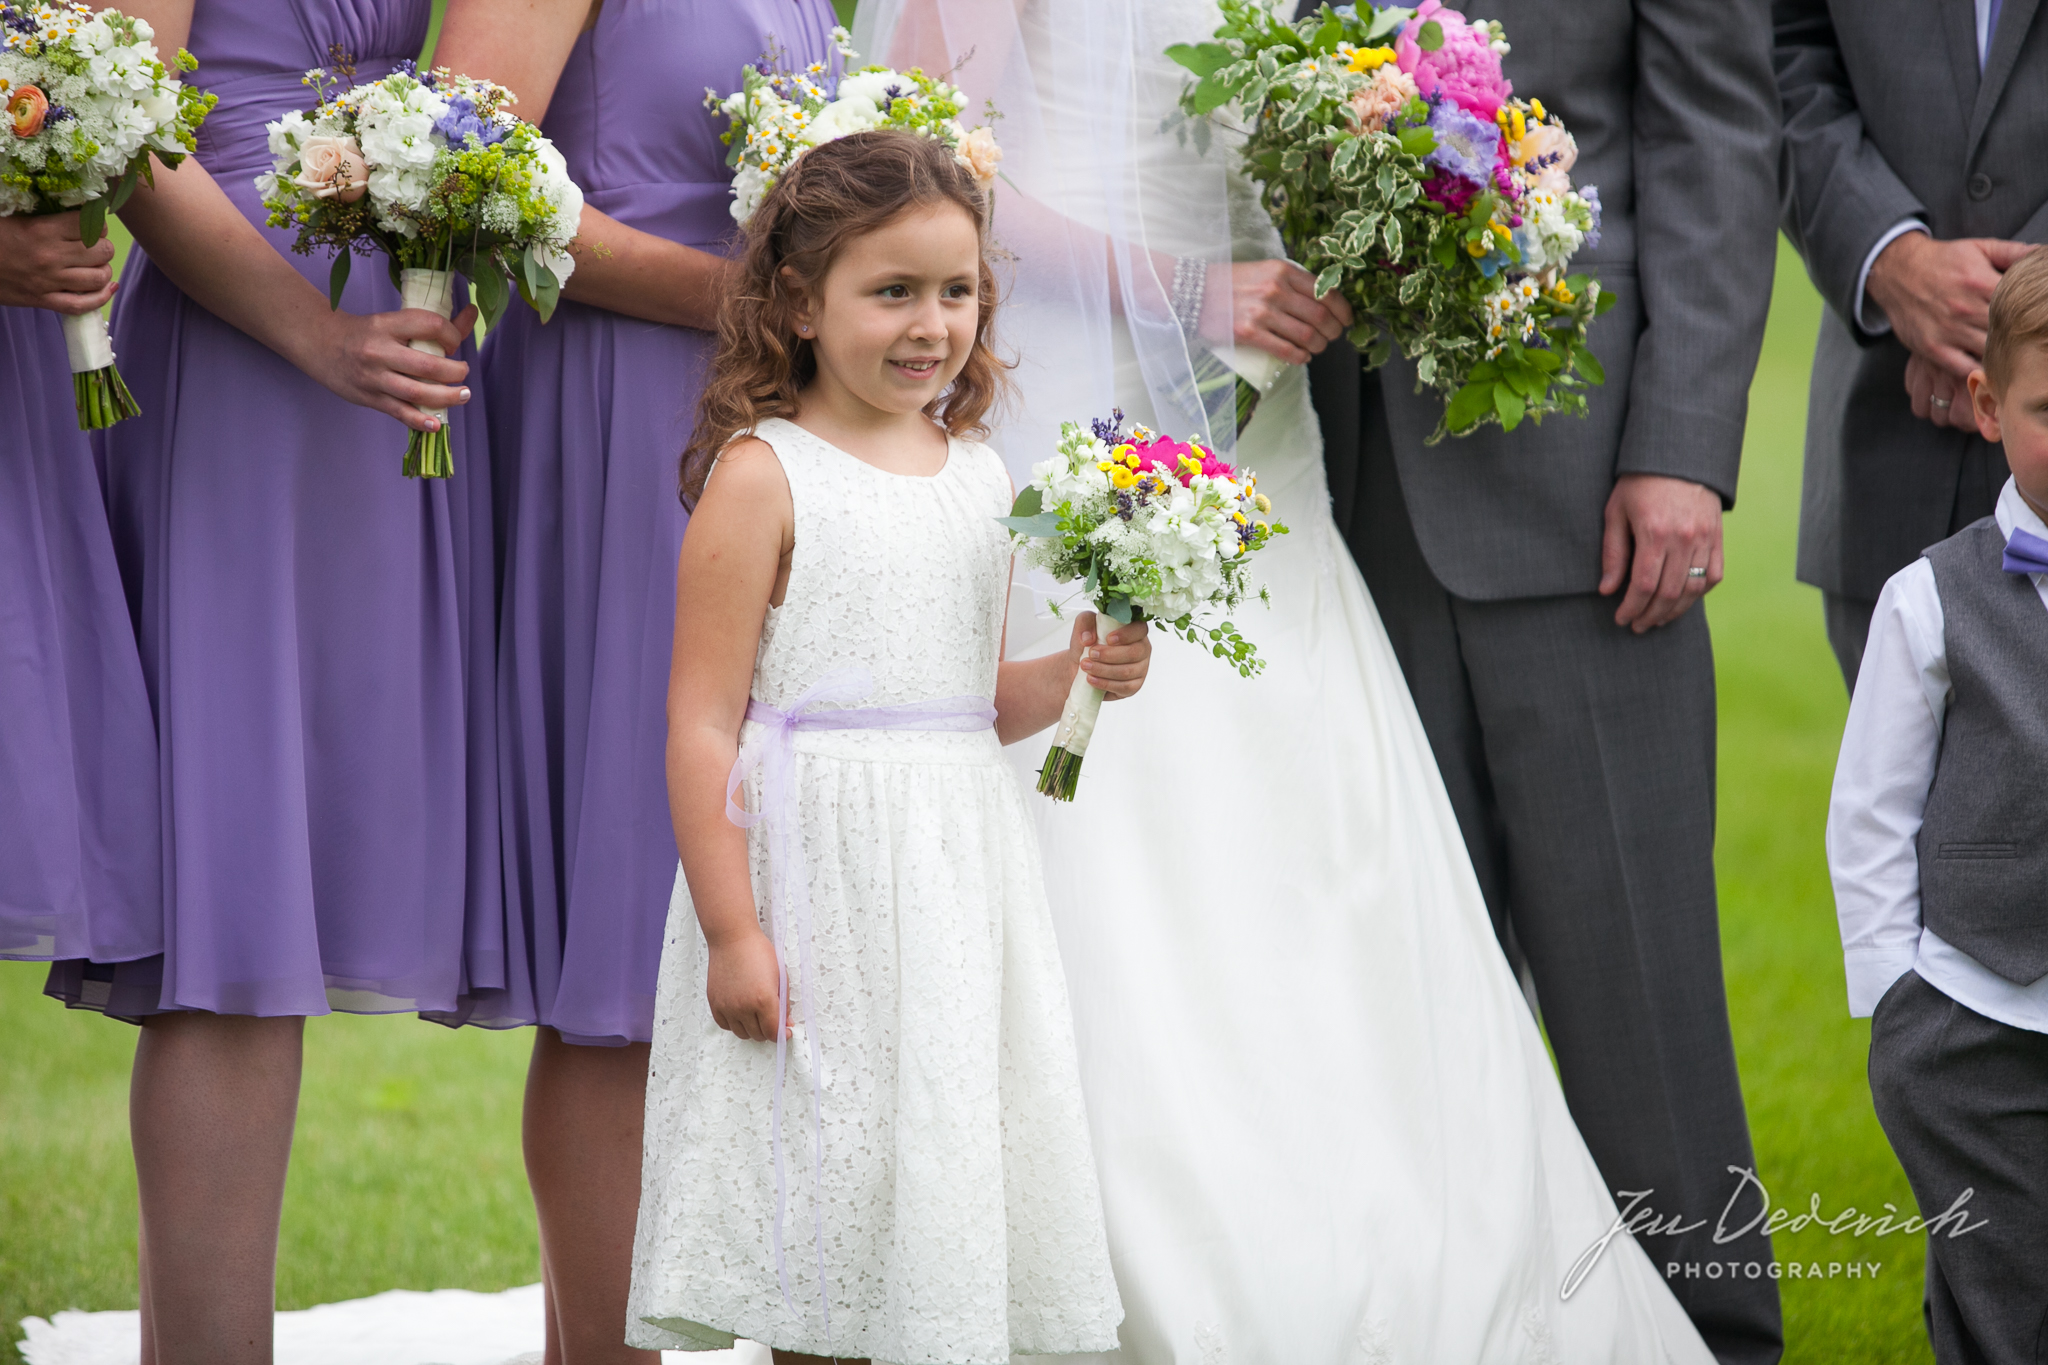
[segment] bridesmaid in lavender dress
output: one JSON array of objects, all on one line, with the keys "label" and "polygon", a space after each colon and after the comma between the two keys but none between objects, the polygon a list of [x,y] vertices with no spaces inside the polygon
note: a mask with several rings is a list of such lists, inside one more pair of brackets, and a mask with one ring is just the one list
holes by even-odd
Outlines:
[{"label": "bridesmaid in lavender dress", "polygon": [[297,1096],[303,1016],[336,1010],[461,1012],[469,992],[503,987],[504,933],[491,746],[492,565],[482,405],[455,416],[456,477],[443,483],[402,478],[403,427],[430,429],[423,408],[461,407],[469,364],[406,349],[408,338],[432,339],[456,353],[472,321],[404,310],[382,270],[357,270],[337,313],[324,297],[328,260],[284,256],[285,234],[263,231],[252,178],[269,166],[264,123],[311,101],[304,70],[349,61],[361,78],[384,74],[421,50],[431,0],[123,0],[167,50],[186,45],[200,61],[194,82],[220,95],[191,160],[136,194],[122,214],[137,240],[114,319],[114,344],[144,415],[108,430],[99,445],[117,554],[136,623],[160,750],[162,954],[131,962],[72,960],[54,965],[48,990],[68,1003],[143,1022],[130,1104],[141,1210],[142,1362],[267,1363],[277,1227]]},{"label": "bridesmaid in lavender dress", "polygon": [[0,718],[0,958],[37,961],[88,955],[111,963],[160,953],[155,733],[89,441],[77,426],[58,314],[94,311],[112,294],[110,242],[84,247],[75,214],[0,218]]},{"label": "bridesmaid in lavender dress", "polygon": [[503,588],[499,666],[500,773],[508,899],[524,925],[525,976],[539,1024],[526,1101],[526,1147],[548,1281],[548,1365],[652,1359],[621,1344],[640,1171],[642,1111],[657,971],[676,857],[663,772],[669,654],[675,615],[675,570],[685,519],[676,496],[678,458],[692,424],[734,226],[720,122],[702,106],[704,89],[736,89],[742,68],[774,49],[792,66],[835,61],[828,0],[453,0],[434,60],[508,86],[561,149],[587,198],[577,270],[550,325],[515,311],[488,339],[485,387],[496,453],[497,521]]}]

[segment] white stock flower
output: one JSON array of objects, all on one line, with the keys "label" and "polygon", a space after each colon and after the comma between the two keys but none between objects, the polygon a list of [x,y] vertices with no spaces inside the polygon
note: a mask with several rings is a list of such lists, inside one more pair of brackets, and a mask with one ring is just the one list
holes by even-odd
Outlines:
[{"label": "white stock flower", "polygon": [[553,273],[559,285],[565,285],[573,274],[576,264],[573,255],[565,249],[557,250],[545,241],[535,241],[531,246],[533,257],[537,264]]}]

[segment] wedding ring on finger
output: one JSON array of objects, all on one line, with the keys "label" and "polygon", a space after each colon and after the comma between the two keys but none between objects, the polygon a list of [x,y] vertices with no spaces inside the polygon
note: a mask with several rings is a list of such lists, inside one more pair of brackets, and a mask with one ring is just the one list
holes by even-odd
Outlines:
[{"label": "wedding ring on finger", "polygon": [[1938,397],[1929,397],[1930,407],[1937,411],[1946,412],[1952,407],[1952,400]]},{"label": "wedding ring on finger", "polygon": [[1688,567],[1687,574],[1688,579],[1697,580],[1706,578],[1708,572],[1707,568],[1699,566]]}]

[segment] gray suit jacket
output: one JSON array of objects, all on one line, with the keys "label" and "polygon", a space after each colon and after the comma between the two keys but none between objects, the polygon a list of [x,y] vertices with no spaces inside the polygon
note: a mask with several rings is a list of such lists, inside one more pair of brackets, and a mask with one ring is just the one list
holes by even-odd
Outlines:
[{"label": "gray suit jacket", "polygon": [[1808,421],[1798,569],[1801,580],[1844,595],[1874,600],[1888,577],[1947,534],[1966,447],[1977,438],[1913,418],[1902,382],[1908,353],[1893,337],[1866,337],[1852,323],[1857,276],[1873,244],[1902,218],[1920,217],[1939,239],[1981,236],[2048,242],[2048,23],[2036,22],[2041,0],[2007,0],[1980,78],[1973,0],[1774,0],[1776,63],[1784,110],[1783,224],[1828,305],[1817,346]]},{"label": "gray suit jacket", "polygon": [[1358,445],[1344,429],[1365,404],[1383,401],[1408,506],[1423,553],[1438,581],[1459,597],[1491,600],[1591,592],[1598,587],[1603,510],[1619,473],[1667,474],[1705,484],[1733,505],[1751,379],[1767,313],[1774,258],[1778,118],[1766,0],[1492,0],[1476,9],[1503,22],[1513,49],[1504,66],[1519,95],[1539,97],[1564,119],[1580,147],[1574,182],[1598,186],[1604,209],[1603,241],[1573,262],[1596,273],[1618,301],[1592,328],[1591,345],[1607,372],[1586,419],[1558,417],[1505,434],[1495,428],[1425,448],[1444,401],[1434,393],[1416,394],[1413,366],[1399,359],[1358,387],[1334,362],[1315,366],[1316,395],[1339,502],[1352,481],[1339,465]]}]

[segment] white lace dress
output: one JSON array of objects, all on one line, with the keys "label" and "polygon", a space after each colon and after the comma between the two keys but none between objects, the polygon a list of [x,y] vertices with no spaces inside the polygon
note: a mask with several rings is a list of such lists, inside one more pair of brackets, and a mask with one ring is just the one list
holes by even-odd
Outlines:
[{"label": "white lace dress", "polygon": [[[999,1365],[1016,1353],[1066,1353],[1114,1348],[1122,1311],[1110,1269],[1065,988],[1031,824],[993,732],[800,731],[795,742],[793,835],[807,866],[815,981],[799,980],[795,926],[781,924],[793,998],[805,1000],[821,1052],[823,1187],[812,1183],[813,1075],[803,1026],[788,1046],[783,1125],[788,1194],[783,1246],[792,1303],[784,1303],[772,1244],[778,1200],[770,1128],[776,1048],[719,1030],[707,1010],[705,945],[684,880],[676,879],[658,986],[628,1338],[634,1346],[713,1350],[739,1336],[791,1350],[913,1365]],[[757,654],[752,697],[783,709],[827,675],[853,666],[873,673],[863,708],[994,693],[1011,552],[1000,526],[1011,492],[1001,459],[983,445],[954,441],[941,473],[921,479],[883,472],[778,419],[757,430],[783,463],[795,508],[795,539],[785,605],[771,610]],[[763,826],[750,833],[757,902],[770,883]],[[819,1289],[814,1216],[822,1220],[829,1341]],[[747,809],[760,810],[759,775],[747,783]]]}]

